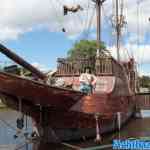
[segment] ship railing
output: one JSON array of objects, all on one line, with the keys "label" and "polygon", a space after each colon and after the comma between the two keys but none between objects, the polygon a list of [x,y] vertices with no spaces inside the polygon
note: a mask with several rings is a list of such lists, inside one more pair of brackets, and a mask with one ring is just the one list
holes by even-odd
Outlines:
[{"label": "ship railing", "polygon": [[150,93],[140,93],[136,95],[136,108],[140,110],[141,109],[146,109],[144,110],[149,109],[150,109]]},{"label": "ship railing", "polygon": [[95,63],[95,60],[93,58],[89,59],[78,59],[74,60],[59,58],[58,61],[57,71],[57,75],[66,76],[70,76],[74,75],[75,76],[79,76],[83,71],[84,73],[84,68],[88,66],[93,67]]},{"label": "ship railing", "polygon": [[71,60],[60,58],[58,59],[57,74],[57,75],[66,76],[70,76],[74,75],[75,76],[79,76],[80,74],[84,72],[85,67],[90,66],[94,74],[99,75],[108,75],[112,74],[112,68],[111,59],[107,58],[103,58],[99,59],[99,64],[98,66],[94,65],[96,64],[96,59],[94,58],[86,59],[88,58],[81,59]]},{"label": "ship railing", "polygon": [[113,69],[112,64],[112,59],[111,58],[103,57],[99,57],[101,58],[96,58],[95,71],[96,69],[96,75],[112,75],[113,73],[112,67]]},{"label": "ship railing", "polygon": [[102,57],[100,58],[85,58],[73,60],[61,58],[58,59],[57,74],[57,76],[78,76],[82,73],[83,73],[86,66],[90,66],[94,74],[98,76],[113,75],[120,77],[124,76],[123,75],[123,68],[116,60],[111,57]]},{"label": "ship railing", "polygon": [[102,57],[98,58],[82,58],[73,60],[61,58],[58,59],[57,74],[57,76],[69,76],[67,77],[76,76],[80,76],[80,74],[84,72],[84,68],[87,66],[90,66],[92,69],[93,73],[97,76],[115,76],[121,78],[126,79],[125,76],[125,69],[123,69],[123,65],[117,61],[112,57]]}]

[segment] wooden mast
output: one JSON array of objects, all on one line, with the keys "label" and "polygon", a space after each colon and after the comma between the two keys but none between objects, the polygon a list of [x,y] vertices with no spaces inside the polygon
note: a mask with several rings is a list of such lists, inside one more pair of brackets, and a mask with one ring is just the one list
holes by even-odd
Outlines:
[{"label": "wooden mast", "polygon": [[[101,50],[101,45],[100,47],[101,41],[101,12],[102,4],[107,0],[91,0],[96,3],[97,20],[97,51],[96,58],[97,56],[96,63],[96,71],[98,74],[99,70],[99,68],[97,72],[97,66],[99,66],[99,58]],[[99,122],[100,120],[100,114],[98,113],[95,114],[96,128],[96,137],[95,141],[97,142],[101,142],[102,138],[100,134]]]},{"label": "wooden mast", "polygon": [[117,60],[120,61],[120,51],[119,53],[120,45],[119,43],[120,39],[120,29],[119,24],[118,11],[118,0],[116,0],[116,29],[117,37],[116,41],[117,51]]},{"label": "wooden mast", "polygon": [[101,12],[102,4],[107,0],[91,0],[96,3],[96,7],[97,17],[97,57],[99,57],[101,49],[100,45],[101,41]]},{"label": "wooden mast", "polygon": [[115,23],[116,37],[117,35],[116,40],[117,54],[117,59],[120,63],[120,42],[121,30],[126,22],[125,23],[125,19],[123,15],[123,0],[121,0],[121,4],[120,13],[119,15],[119,0],[116,0],[116,17],[115,21],[114,25]]}]

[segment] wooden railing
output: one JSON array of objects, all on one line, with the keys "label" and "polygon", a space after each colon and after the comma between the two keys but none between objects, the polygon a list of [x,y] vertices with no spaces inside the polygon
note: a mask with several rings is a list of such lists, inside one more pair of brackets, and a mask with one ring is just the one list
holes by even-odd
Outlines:
[{"label": "wooden railing", "polygon": [[113,70],[112,63],[112,58],[102,57],[104,58],[96,58],[96,62],[95,66],[96,74],[99,75],[111,75],[113,72],[112,68]]},{"label": "wooden railing", "polygon": [[150,109],[150,93],[140,93],[136,95],[136,108],[139,109]]},{"label": "wooden railing", "polygon": [[80,59],[72,60],[60,58],[58,59],[57,74],[57,75],[68,76],[73,76],[71,75],[78,76],[83,72],[84,72],[84,68],[88,66],[92,68],[93,71],[94,69],[95,63],[95,59],[91,58],[92,59]]},{"label": "wooden railing", "polygon": [[81,59],[72,60],[60,58],[58,59],[57,74],[59,76],[79,76],[83,71],[84,73],[84,68],[87,66],[91,67],[93,73],[97,75],[109,75],[122,76],[123,69],[121,65],[111,57],[104,57],[100,58],[93,58],[85,59],[87,58]]}]

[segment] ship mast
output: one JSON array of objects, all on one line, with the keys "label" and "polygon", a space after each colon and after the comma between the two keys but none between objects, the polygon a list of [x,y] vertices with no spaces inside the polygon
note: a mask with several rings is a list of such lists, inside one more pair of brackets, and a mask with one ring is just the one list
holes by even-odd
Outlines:
[{"label": "ship mast", "polygon": [[96,7],[97,17],[97,57],[99,57],[100,56],[101,46],[100,47],[101,41],[101,12],[102,4],[107,0],[91,0],[96,3]]},{"label": "ship mast", "polygon": [[118,11],[118,0],[116,0],[116,29],[117,37],[116,41],[117,51],[117,60],[120,61],[120,51],[119,53],[120,47],[120,41],[119,43],[120,39],[120,29],[119,24]]},{"label": "ship mast", "polygon": [[119,0],[116,0],[115,4],[116,2],[116,16],[114,17],[116,17],[114,25],[115,26],[116,34],[116,41],[117,55],[117,60],[120,61],[120,42],[121,30],[126,22],[125,23],[125,19],[123,15],[123,0],[121,0],[121,4],[120,13],[119,15]]}]

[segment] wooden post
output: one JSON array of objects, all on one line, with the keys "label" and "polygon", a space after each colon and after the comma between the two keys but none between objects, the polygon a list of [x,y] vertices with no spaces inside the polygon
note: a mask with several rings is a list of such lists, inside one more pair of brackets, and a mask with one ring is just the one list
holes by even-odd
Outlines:
[{"label": "wooden post", "polygon": [[95,114],[96,128],[96,137],[95,142],[101,143],[102,138],[101,138],[99,124],[99,113],[97,113]]},{"label": "wooden post", "polygon": [[119,138],[120,140],[120,135],[121,123],[121,112],[117,112],[117,116],[118,128],[119,134]]}]

